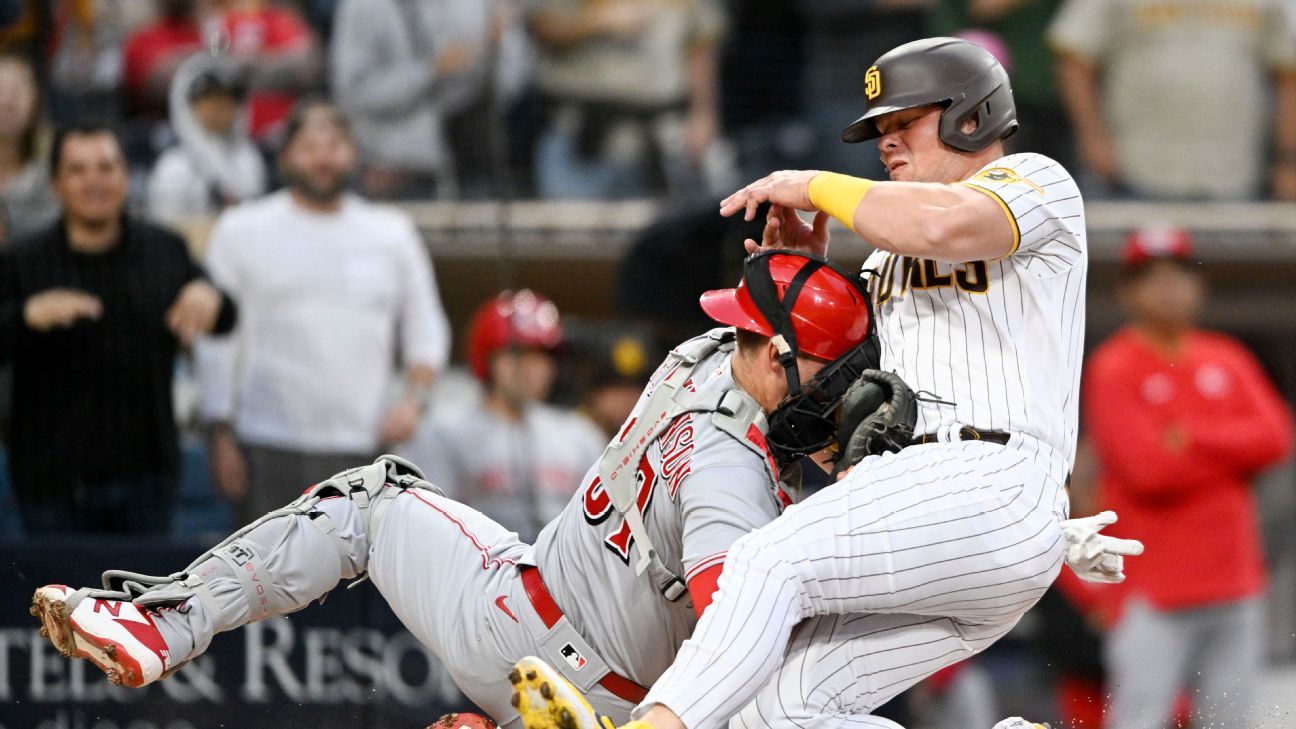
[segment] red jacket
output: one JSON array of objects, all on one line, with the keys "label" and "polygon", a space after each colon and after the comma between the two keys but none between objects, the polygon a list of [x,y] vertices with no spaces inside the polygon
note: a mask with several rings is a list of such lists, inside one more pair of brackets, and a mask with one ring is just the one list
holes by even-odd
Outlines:
[{"label": "red jacket", "polygon": [[1162,609],[1179,609],[1249,597],[1263,591],[1267,579],[1250,479],[1261,470],[1285,458],[1291,447],[1294,432],[1291,412],[1251,354],[1237,341],[1219,334],[1199,332],[1188,335],[1181,352],[1172,358],[1154,349],[1139,333],[1127,327],[1101,346],[1088,361],[1083,392],[1086,421],[1101,463],[1100,494],[1105,507],[1117,511],[1120,521],[1104,533],[1143,540],[1146,553],[1127,562],[1124,595],[1140,595]]}]

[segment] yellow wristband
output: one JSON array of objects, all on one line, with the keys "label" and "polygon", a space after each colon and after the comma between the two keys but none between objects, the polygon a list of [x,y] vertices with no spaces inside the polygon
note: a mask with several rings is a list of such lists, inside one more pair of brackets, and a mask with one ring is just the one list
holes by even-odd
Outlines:
[{"label": "yellow wristband", "polygon": [[808,188],[810,201],[818,210],[826,212],[856,233],[853,220],[855,211],[866,194],[875,183],[870,180],[829,172],[821,172],[811,179]]}]

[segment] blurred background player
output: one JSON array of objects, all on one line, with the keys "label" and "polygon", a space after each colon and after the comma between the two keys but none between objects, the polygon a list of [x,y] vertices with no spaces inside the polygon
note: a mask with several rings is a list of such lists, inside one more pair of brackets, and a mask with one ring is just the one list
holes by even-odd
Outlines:
[{"label": "blurred background player", "polygon": [[[244,316],[237,338],[199,347],[198,371],[203,391],[202,415],[209,427],[212,471],[221,492],[237,506],[242,523],[288,501],[323,475],[371,459],[381,448],[409,440],[427,406],[436,372],[444,367],[448,352],[448,328],[428,257],[407,214],[377,207],[346,191],[357,155],[347,120],[331,103],[307,100],[293,111],[279,163],[288,188],[227,211],[218,219],[210,237],[207,260],[212,275],[240,302]],[[395,362],[404,369],[398,379]]]},{"label": "blurred background player", "polygon": [[1200,716],[1221,727],[1246,727],[1255,680],[1262,670],[1264,621],[1262,597],[1267,582],[1252,481],[1258,472],[1284,459],[1292,447],[1292,413],[1246,346],[1228,336],[1198,329],[1197,321],[1205,301],[1205,286],[1193,260],[1191,236],[1180,228],[1147,228],[1130,235],[1124,252],[1120,297],[1131,322],[1097,349],[1088,362],[1084,405],[1101,467],[1100,493],[1106,507],[1121,514],[1112,535],[1137,536],[1148,548],[1123,586],[1123,608],[1107,639],[1105,660],[1111,701],[1109,729],[1160,729],[1169,718],[1178,692],[1194,687],[1193,702]]},{"label": "blurred background player", "polygon": [[546,298],[526,289],[502,292],[478,309],[468,331],[468,358],[473,374],[482,384],[480,399],[473,398],[439,408],[407,452],[415,463],[425,464],[429,480],[447,490],[447,494],[517,532],[523,541],[532,542],[542,526],[558,515],[570,500],[590,466],[601,455],[607,439],[589,419],[579,413],[547,403],[558,375],[558,356],[564,344],[564,333],[556,306]]},{"label": "blurred background player", "polygon": [[260,152],[248,134],[247,89],[239,71],[217,57],[198,53],[184,63],[177,72],[171,91],[170,122],[178,142],[160,156],[149,178],[147,204],[149,215],[157,221],[174,225],[190,224],[217,214],[227,207],[263,195],[267,186],[267,173]]}]

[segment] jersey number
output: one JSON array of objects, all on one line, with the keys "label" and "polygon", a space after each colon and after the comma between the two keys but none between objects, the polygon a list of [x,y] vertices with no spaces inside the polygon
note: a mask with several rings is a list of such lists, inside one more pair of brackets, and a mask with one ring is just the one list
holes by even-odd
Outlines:
[{"label": "jersey number", "polygon": [[[606,492],[600,476],[595,477],[583,494],[583,513],[588,524],[595,525],[601,524],[615,511],[610,497]],[[650,506],[657,479],[657,475],[646,454],[641,460],[635,474],[636,490],[636,503],[641,514],[646,513]],[[633,544],[633,539],[629,525],[623,520],[620,527],[604,539],[604,545],[615,554],[626,564],[630,564],[630,551]]]}]

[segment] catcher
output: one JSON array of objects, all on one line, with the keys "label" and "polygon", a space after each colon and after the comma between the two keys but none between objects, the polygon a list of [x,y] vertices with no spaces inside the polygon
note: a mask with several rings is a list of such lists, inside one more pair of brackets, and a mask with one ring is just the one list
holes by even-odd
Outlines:
[{"label": "catcher", "polygon": [[367,574],[411,633],[440,658],[460,688],[502,726],[518,725],[506,676],[514,661],[528,655],[543,655],[588,694],[600,712],[623,719],[667,666],[709,602],[730,543],[775,518],[792,499],[779,483],[780,467],[833,442],[837,431],[833,416],[844,391],[876,357],[868,298],[858,277],[812,255],[776,251],[749,258],[740,287],[708,292],[700,304],[713,319],[727,326],[681,344],[658,368],[630,417],[560,516],[544,528],[533,547],[474,509],[444,497],[412,464],[393,456],[339,474],[312,487],[292,504],[261,517],[172,575],[158,577],[107,571],[102,590],[50,585],[36,590],[33,607],[50,639],[65,655],[87,658],[124,686],[142,686],[167,676],[206,650],[215,635],[257,620],[302,609],[345,580]]}]

